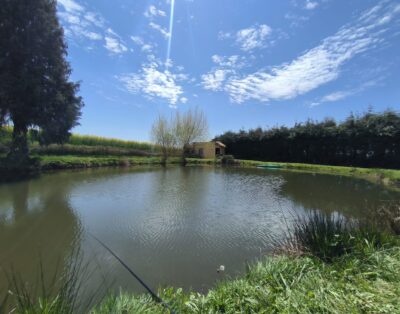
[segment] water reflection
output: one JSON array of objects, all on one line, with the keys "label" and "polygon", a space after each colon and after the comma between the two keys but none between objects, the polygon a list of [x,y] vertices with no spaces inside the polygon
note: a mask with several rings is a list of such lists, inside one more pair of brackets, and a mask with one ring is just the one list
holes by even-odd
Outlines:
[{"label": "water reflection", "polygon": [[52,177],[47,177],[40,180],[40,184],[35,180],[15,183],[0,187],[0,265],[3,271],[0,272],[0,297],[8,290],[8,281],[5,273],[13,270],[20,275],[23,280],[33,284],[39,282],[39,266],[41,262],[46,274],[44,280],[45,286],[51,283],[52,277],[57,271],[57,264],[62,270],[64,262],[68,256],[71,248],[71,244],[79,233],[79,223],[68,203],[69,184],[54,184]]},{"label": "water reflection", "polygon": [[[221,277],[216,272],[216,266],[223,264],[227,267],[226,276],[233,276],[243,271],[246,261],[251,261],[270,250],[270,237],[279,235],[283,227],[282,216],[294,209],[299,212],[316,209],[331,212],[340,212],[349,217],[362,216],[368,208],[372,208],[382,199],[396,199],[400,195],[364,181],[335,176],[306,174],[283,171],[268,171],[260,169],[235,169],[187,167],[183,168],[122,169],[103,169],[63,172],[48,174],[33,180],[0,186],[0,266],[5,267],[12,265],[26,280],[34,282],[37,278],[39,252],[41,252],[46,272],[52,274],[58,259],[65,260],[68,256],[72,246],[79,246],[83,253],[84,263],[89,263],[88,273],[93,274],[84,286],[88,291],[95,290],[106,280],[110,288],[142,291],[135,281],[130,278],[119,264],[90,237],[89,232],[103,240],[148,283],[154,287],[161,285],[172,285],[201,290],[208,288]],[[4,292],[7,288],[4,277],[0,277],[0,291]]]}]

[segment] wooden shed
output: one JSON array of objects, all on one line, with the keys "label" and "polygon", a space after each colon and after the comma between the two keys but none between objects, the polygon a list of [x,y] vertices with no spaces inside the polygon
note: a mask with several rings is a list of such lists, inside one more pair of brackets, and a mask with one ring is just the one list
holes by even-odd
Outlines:
[{"label": "wooden shed", "polygon": [[222,142],[216,141],[212,141],[210,142],[197,142],[193,143],[193,150],[195,155],[197,155],[202,158],[211,159],[216,158],[216,157],[225,155],[225,151],[226,147]]}]

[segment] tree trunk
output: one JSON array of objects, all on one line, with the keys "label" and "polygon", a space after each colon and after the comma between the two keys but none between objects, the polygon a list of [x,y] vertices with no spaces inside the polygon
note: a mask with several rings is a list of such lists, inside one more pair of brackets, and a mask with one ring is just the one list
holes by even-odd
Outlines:
[{"label": "tree trunk", "polygon": [[8,157],[9,161],[16,165],[20,165],[26,163],[29,158],[29,151],[27,137],[27,127],[24,123],[20,123],[13,121],[14,123],[11,146],[10,151],[7,157]]}]

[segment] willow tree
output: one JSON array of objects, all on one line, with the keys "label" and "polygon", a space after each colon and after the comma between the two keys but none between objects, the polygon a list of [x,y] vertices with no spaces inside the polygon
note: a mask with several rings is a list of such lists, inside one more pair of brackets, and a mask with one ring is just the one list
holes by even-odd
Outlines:
[{"label": "willow tree", "polygon": [[153,124],[151,132],[151,136],[154,142],[161,148],[162,156],[162,163],[165,164],[174,149],[176,145],[176,138],[173,129],[173,125],[172,121],[168,119],[161,115],[157,119]]},{"label": "willow tree", "polygon": [[184,164],[186,159],[187,155],[190,150],[190,146],[193,142],[198,141],[205,139],[208,133],[208,122],[206,117],[203,111],[196,107],[195,109],[191,109],[183,113],[177,112],[174,121],[174,131],[176,139],[177,144],[182,150],[182,158]]},{"label": "willow tree", "polygon": [[11,148],[8,157],[15,162],[24,162],[28,157],[27,131],[31,126],[40,128],[41,139],[42,143],[62,143],[68,139],[71,128],[75,126],[80,116],[83,102],[77,94],[80,85],[69,80],[71,69],[66,59],[67,55],[67,46],[64,39],[63,30],[58,21],[55,0],[2,0],[0,8],[0,118],[12,121],[13,127],[13,132]]}]

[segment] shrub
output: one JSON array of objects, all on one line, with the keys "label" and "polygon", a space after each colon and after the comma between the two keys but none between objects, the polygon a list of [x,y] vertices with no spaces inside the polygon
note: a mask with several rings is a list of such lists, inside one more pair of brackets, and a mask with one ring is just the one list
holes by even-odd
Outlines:
[{"label": "shrub", "polygon": [[225,155],[223,156],[222,156],[221,160],[221,164],[224,165],[233,165],[235,164],[235,160],[233,155]]},{"label": "shrub", "polygon": [[295,218],[292,232],[288,231],[287,237],[282,244],[286,250],[297,252],[300,254],[308,254],[316,257],[326,262],[330,263],[336,258],[355,252],[362,253],[365,248],[380,248],[386,245],[391,246],[397,243],[395,238],[383,231],[379,230],[371,224],[361,222],[357,223],[346,220],[343,216],[328,215],[320,212],[314,212],[301,216]]}]

